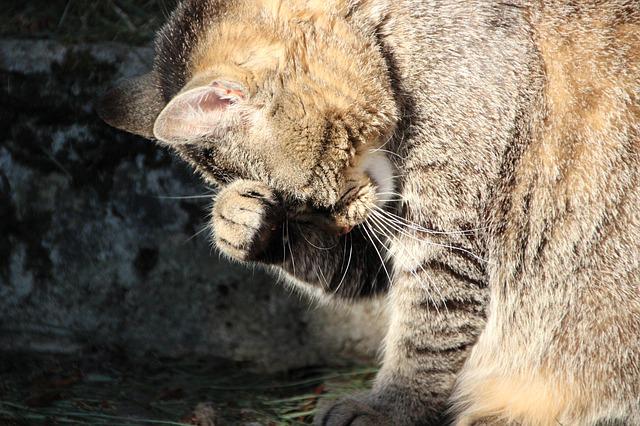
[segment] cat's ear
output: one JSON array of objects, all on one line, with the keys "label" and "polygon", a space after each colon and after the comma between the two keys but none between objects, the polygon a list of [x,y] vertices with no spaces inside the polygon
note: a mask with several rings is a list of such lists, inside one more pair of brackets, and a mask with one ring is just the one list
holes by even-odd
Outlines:
[{"label": "cat's ear", "polygon": [[97,109],[98,115],[108,124],[122,130],[148,138],[153,138],[153,127],[157,117],[164,107],[165,103],[159,89],[157,72],[153,71],[145,75],[125,81],[110,91],[99,101]]},{"label": "cat's ear", "polygon": [[154,135],[158,140],[170,144],[178,144],[192,142],[207,136],[220,136],[234,126],[239,123],[243,116],[242,108],[237,104],[246,97],[246,91],[243,86],[238,83],[224,80],[216,80],[210,84],[188,89],[179,94],[165,107],[156,120],[153,131]]}]

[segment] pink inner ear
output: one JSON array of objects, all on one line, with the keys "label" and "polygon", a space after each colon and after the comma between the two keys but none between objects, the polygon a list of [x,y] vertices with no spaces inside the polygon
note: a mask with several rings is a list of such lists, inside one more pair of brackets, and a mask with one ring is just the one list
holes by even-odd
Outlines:
[{"label": "pink inner ear", "polygon": [[216,92],[212,91],[207,91],[198,102],[198,107],[204,110],[214,110],[227,107],[233,103],[232,100],[233,99],[220,97]]},{"label": "pink inner ear", "polygon": [[244,91],[236,85],[232,83],[223,81],[214,81],[211,86],[215,89],[220,93],[229,97],[243,99],[245,96]]},{"label": "pink inner ear", "polygon": [[207,92],[199,102],[199,106],[204,110],[211,109],[225,108],[232,104],[236,101],[245,97],[243,89],[239,85],[229,82],[220,80],[216,80],[210,86],[214,89]]},{"label": "pink inner ear", "polygon": [[207,135],[213,135],[228,131],[231,123],[236,119],[237,111],[228,110],[230,106],[236,102],[246,97],[243,87],[239,84],[222,80],[216,80],[208,86],[203,86],[189,90],[179,95],[168,104],[159,116],[155,123],[154,134],[157,139],[166,143],[177,144],[193,141]]}]

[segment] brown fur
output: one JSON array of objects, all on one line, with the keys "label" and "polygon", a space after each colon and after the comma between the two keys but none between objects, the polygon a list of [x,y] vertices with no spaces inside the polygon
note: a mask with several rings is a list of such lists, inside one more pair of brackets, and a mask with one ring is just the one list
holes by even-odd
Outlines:
[{"label": "brown fur", "polygon": [[[640,3],[631,0],[510,2],[385,0],[188,0],[181,4],[159,36],[154,77],[113,92],[108,99],[107,122],[147,136],[154,121],[156,133],[208,179],[222,185],[211,222],[218,247],[231,258],[265,263],[311,294],[347,299],[389,290],[390,326],[385,342],[383,365],[370,394],[334,402],[316,417],[321,425],[372,424],[441,424],[448,419],[456,424],[589,425],[607,422],[640,424]],[[158,111],[135,107],[169,103],[156,121]],[[185,111],[175,99],[197,108]]]}]

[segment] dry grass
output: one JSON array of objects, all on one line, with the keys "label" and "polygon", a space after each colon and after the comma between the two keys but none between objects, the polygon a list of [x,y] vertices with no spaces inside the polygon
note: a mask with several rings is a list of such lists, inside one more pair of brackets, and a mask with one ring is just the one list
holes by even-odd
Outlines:
[{"label": "dry grass", "polygon": [[123,360],[116,356],[102,356],[86,358],[51,356],[22,355],[0,355],[0,425],[30,425],[67,424],[124,426],[131,425],[206,425],[201,419],[203,402],[217,425],[256,423],[272,426],[308,424],[313,416],[320,398],[332,399],[367,388],[376,370],[370,367],[357,366],[338,369],[319,368],[302,370],[278,375],[263,375],[252,373],[242,366],[223,361],[195,359],[169,360],[151,356],[135,361]]}]

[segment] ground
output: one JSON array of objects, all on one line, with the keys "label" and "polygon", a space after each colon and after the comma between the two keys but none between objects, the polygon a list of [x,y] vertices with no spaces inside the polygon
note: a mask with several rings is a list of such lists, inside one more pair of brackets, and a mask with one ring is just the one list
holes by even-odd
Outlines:
[{"label": "ground", "polygon": [[82,357],[6,354],[0,355],[0,424],[10,426],[79,424],[84,425],[193,425],[204,426],[227,425],[292,425],[308,423],[312,418],[319,398],[333,398],[365,388],[375,373],[375,369],[361,366],[334,370],[313,368],[276,375],[261,375],[222,360],[200,359],[162,359],[151,356],[136,360],[129,359],[121,354],[101,354]]}]

